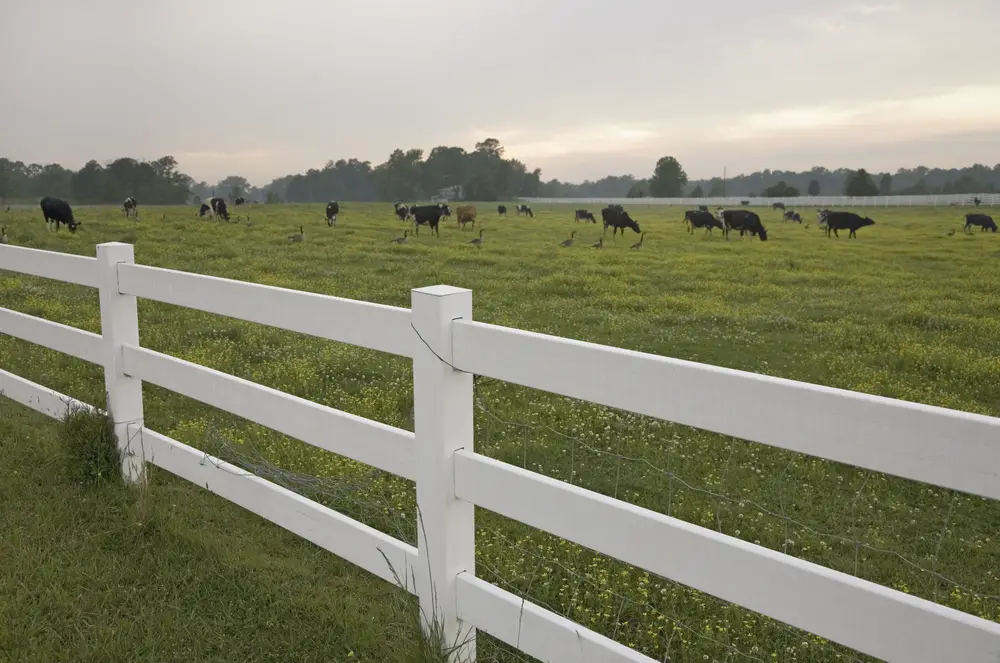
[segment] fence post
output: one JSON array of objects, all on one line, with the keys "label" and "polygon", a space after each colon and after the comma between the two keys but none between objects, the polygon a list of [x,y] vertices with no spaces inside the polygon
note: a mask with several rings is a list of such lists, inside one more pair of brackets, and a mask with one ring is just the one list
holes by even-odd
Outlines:
[{"label": "fence post", "polygon": [[114,427],[122,457],[122,474],[128,483],[142,483],[145,479],[145,466],[140,441],[133,442],[132,438],[140,432],[143,422],[142,384],[140,380],[126,375],[123,370],[122,346],[126,344],[139,346],[136,297],[120,294],[118,286],[118,263],[134,263],[134,253],[132,244],[111,242],[97,245],[97,255],[99,274],[99,293],[104,356],[105,385],[107,396],[107,405],[114,418]]},{"label": "fence post", "polygon": [[411,291],[412,323],[417,333],[413,362],[414,390],[414,424],[418,463],[416,489],[418,516],[419,573],[426,574],[417,584],[424,632],[429,634],[431,626],[436,626],[447,647],[459,645],[450,660],[464,662],[475,661],[475,629],[462,624],[457,610],[456,579],[461,572],[475,574],[475,544],[474,505],[455,498],[453,452],[459,449],[473,450],[473,375],[452,368],[452,320],[459,318],[472,320],[472,291],[439,284]]}]

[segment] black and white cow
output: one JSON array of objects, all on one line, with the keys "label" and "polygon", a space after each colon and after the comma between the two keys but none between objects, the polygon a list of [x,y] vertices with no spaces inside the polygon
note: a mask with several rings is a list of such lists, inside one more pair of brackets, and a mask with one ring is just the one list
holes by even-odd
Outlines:
[{"label": "black and white cow", "polygon": [[784,211],[784,221],[791,221],[800,223],[802,222],[801,215],[796,211],[792,210]]},{"label": "black and white cow", "polygon": [[401,202],[396,202],[394,205],[394,212],[397,217],[401,221],[407,221],[409,217],[411,212],[411,208]]},{"label": "black and white cow", "polygon": [[755,212],[748,210],[725,210],[721,212],[722,220],[725,226],[725,235],[727,239],[731,230],[739,230],[741,238],[746,233],[750,234],[751,238],[756,235],[763,241],[767,241],[767,234],[766,230],[763,226],[759,217]]},{"label": "black and white cow", "polygon": [[124,215],[127,217],[131,215],[137,218],[138,213],[137,206],[137,201],[135,197],[131,196],[126,197],[123,203],[123,207]]},{"label": "black and white cow", "polygon": [[340,210],[338,201],[330,201],[326,207],[326,219],[329,227],[335,225]]},{"label": "black and white cow", "polygon": [[772,209],[774,210],[778,210],[785,211],[785,206],[783,202],[776,202],[772,204]]},{"label": "black and white cow", "polygon": [[579,209],[575,211],[575,221],[586,221],[588,220],[596,224],[596,219],[593,214],[589,211],[584,209]]},{"label": "black and white cow", "polygon": [[695,228],[705,228],[707,233],[711,233],[713,228],[718,228],[725,233],[725,228],[721,220],[717,219],[710,211],[698,209],[700,210],[689,210],[685,212],[684,221],[687,227],[689,233],[693,233]]},{"label": "black and white cow", "polygon": [[497,210],[499,216],[506,217],[507,215],[507,207],[504,205],[498,205]]},{"label": "black and white cow", "polygon": [[412,215],[415,225],[415,234],[419,235],[419,225],[428,225],[434,234],[439,236],[439,223],[441,218],[445,216],[450,216],[450,208],[444,204],[437,204],[435,205],[413,206],[409,208],[410,215]]},{"label": "black and white cow", "polygon": [[241,197],[236,197],[234,201],[234,206],[236,207],[240,207],[246,203],[246,201],[244,197],[240,196]]},{"label": "black and white cow", "polygon": [[50,229],[53,223],[57,232],[61,223],[65,224],[71,232],[75,232],[82,223],[75,220],[71,207],[67,202],[61,199],[50,197],[43,197],[40,202],[40,206],[44,216],[46,224]]},{"label": "black and white cow", "polygon": [[516,208],[517,215],[519,216],[523,214],[533,218],[533,212],[530,206],[525,204],[518,204]]}]

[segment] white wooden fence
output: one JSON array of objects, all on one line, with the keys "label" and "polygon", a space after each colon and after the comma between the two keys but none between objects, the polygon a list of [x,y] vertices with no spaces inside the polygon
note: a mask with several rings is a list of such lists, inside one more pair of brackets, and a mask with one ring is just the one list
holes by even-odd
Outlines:
[{"label": "white wooden fence", "polygon": [[[841,390],[475,322],[470,291],[446,286],[413,289],[411,310],[134,264],[131,244],[99,244],[96,259],[0,245],[0,268],[100,289],[102,336],[0,308],[0,331],[102,366],[128,479],[143,481],[146,462],[161,467],[245,508],[387,580],[413,577],[424,616],[437,615],[449,637],[465,638],[476,628],[545,661],[652,661],[641,654],[476,577],[474,561],[474,504],[881,659],[908,663],[952,661],[995,663],[1000,659],[999,624],[482,456],[474,450],[472,375],[477,374],[994,499],[1000,499],[1000,419]],[[139,346],[137,296],[405,356],[414,361],[415,432],[393,428]],[[215,458],[143,426],[142,380],[236,414],[316,446],[416,481],[421,528],[416,548]],[[0,369],[0,392],[51,417],[61,417],[72,399]],[[474,637],[458,656],[475,657]]]},{"label": "white wooden fence", "polygon": [[536,204],[610,204],[615,203],[623,205],[665,205],[695,207],[702,205],[730,207],[741,207],[745,200],[750,207],[769,207],[778,202],[785,204],[788,209],[812,207],[834,208],[906,207],[919,206],[926,207],[951,206],[974,207],[974,199],[978,197],[982,206],[991,207],[1000,203],[1000,194],[983,193],[982,194],[912,195],[852,197],[848,196],[805,196],[778,198],[738,196],[690,198],[603,198],[591,197],[569,198],[522,198],[523,201]]}]

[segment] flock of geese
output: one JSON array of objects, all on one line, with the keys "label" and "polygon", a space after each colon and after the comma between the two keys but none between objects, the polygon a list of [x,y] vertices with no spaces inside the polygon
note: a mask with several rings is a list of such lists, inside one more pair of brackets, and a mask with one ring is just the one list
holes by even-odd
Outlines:
[{"label": "flock of geese", "polygon": [[[560,246],[568,248],[575,243],[575,239],[576,231],[572,231],[570,238],[560,242]],[[642,248],[644,242],[645,232],[642,232],[639,241],[631,245],[631,250],[638,250]],[[604,246],[603,241],[603,236],[596,243],[592,244],[590,248],[597,249],[603,249]]]}]

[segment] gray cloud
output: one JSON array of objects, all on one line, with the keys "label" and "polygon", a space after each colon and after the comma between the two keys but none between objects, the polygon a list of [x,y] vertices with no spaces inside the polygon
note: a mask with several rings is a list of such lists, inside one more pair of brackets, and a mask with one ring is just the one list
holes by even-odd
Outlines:
[{"label": "gray cloud", "polygon": [[470,145],[490,134],[501,139],[513,155],[559,179],[595,178],[615,171],[647,175],[659,156],[675,153],[693,177],[761,168],[855,165],[878,169],[921,163],[946,166],[995,159],[1000,123],[1000,78],[992,51],[1000,4],[990,0],[803,3],[792,0],[684,4],[658,1],[532,0],[461,2],[454,0],[290,0],[281,3],[259,0],[39,1],[7,4],[0,12],[0,87],[3,91],[0,153],[16,158],[78,167],[89,158],[176,156],[187,173],[208,181],[239,172],[257,182],[351,156],[380,162],[395,148]]}]

